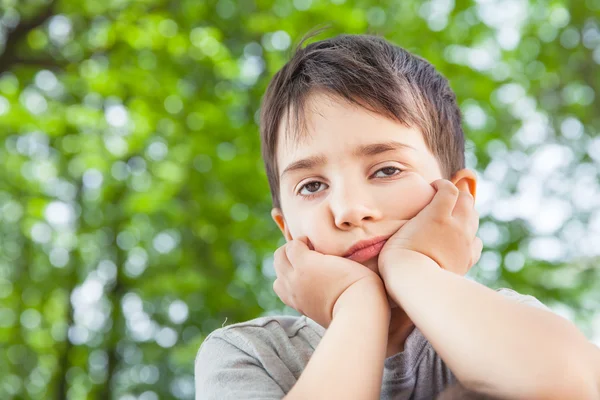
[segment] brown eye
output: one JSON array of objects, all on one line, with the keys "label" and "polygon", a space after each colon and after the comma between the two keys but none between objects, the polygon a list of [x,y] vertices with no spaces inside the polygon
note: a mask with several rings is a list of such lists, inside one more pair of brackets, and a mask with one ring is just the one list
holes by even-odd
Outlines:
[{"label": "brown eye", "polygon": [[307,184],[303,187],[306,187],[310,193],[315,192],[316,192],[320,186],[321,183],[319,182],[312,182]]},{"label": "brown eye", "polygon": [[[309,197],[318,193],[323,190],[318,190],[320,189],[324,186],[326,185],[321,182],[317,181],[313,181],[303,185],[300,189],[298,193],[300,196]],[[306,193],[301,193],[305,190],[306,188]]]},{"label": "brown eye", "polygon": [[402,172],[402,170],[396,167],[385,167],[380,169],[373,175],[377,175],[380,172],[384,173],[382,174],[384,175],[379,177],[390,177]]}]

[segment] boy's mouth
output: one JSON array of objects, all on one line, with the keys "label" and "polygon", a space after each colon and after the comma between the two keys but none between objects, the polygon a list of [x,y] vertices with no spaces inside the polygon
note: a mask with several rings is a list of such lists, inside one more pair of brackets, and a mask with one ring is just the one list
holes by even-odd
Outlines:
[{"label": "boy's mouth", "polygon": [[388,237],[379,237],[373,239],[359,242],[350,248],[346,253],[344,257],[360,263],[364,262],[378,256],[381,250],[387,241]]}]

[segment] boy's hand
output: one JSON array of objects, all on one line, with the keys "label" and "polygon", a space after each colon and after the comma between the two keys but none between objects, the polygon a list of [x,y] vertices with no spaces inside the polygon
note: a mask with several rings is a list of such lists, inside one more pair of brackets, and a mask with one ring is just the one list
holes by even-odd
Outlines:
[{"label": "boy's hand", "polygon": [[[386,295],[383,283],[378,275],[363,265],[345,258],[331,255],[325,255],[316,251],[309,249],[307,237],[293,240],[276,250],[274,257],[274,266],[277,276],[273,286],[274,291],[284,303],[312,319],[322,326],[327,328],[340,305],[344,293],[351,293],[348,288],[367,285],[367,292],[372,288],[379,294]],[[364,293],[363,288],[355,293]]]},{"label": "boy's hand", "polygon": [[479,225],[479,216],[474,207],[474,199],[470,193],[461,191],[451,182],[440,178],[431,184],[437,191],[432,200],[422,211],[406,223],[393,235],[386,242],[379,255],[379,271],[383,274],[383,269],[402,258],[402,251],[413,251],[426,255],[432,259],[442,268],[464,276],[468,271],[479,259],[482,249],[482,241],[475,236]]}]

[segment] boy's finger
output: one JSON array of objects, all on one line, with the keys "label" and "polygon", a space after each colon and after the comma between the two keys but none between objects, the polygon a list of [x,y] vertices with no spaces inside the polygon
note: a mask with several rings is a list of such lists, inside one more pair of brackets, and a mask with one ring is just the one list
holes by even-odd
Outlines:
[{"label": "boy's finger", "polygon": [[290,300],[290,293],[283,280],[280,279],[276,279],[273,284],[273,290],[283,303],[291,307],[292,306]]},{"label": "boy's finger", "polygon": [[299,237],[295,240],[298,240],[305,244],[308,248],[310,250],[314,250],[314,247],[307,236],[303,236]]},{"label": "boy's finger", "polygon": [[455,207],[452,213],[453,216],[463,221],[468,225],[472,234],[474,234],[477,230],[479,217],[477,212],[474,208],[474,199],[472,195],[468,192],[460,191],[458,197]]},{"label": "boy's finger", "polygon": [[293,267],[287,256],[285,248],[287,245],[279,248],[275,251],[274,256],[274,266],[275,272],[278,277],[281,277],[290,272],[293,268]]},{"label": "boy's finger", "polygon": [[457,203],[460,202],[465,204],[463,205],[469,209],[470,209],[474,207],[475,200],[471,193],[467,191],[459,191]]},{"label": "boy's finger", "polygon": [[285,252],[289,261],[292,265],[299,260],[306,252],[310,251],[306,242],[308,238],[303,237],[292,240],[285,245]]},{"label": "boy's finger", "polygon": [[273,283],[273,290],[276,294],[277,296],[281,298],[282,290],[282,284],[281,282],[277,277]]},{"label": "boy's finger", "polygon": [[436,192],[429,206],[431,210],[442,213],[445,215],[451,215],[455,207],[458,198],[459,190],[452,182],[444,179],[439,179],[431,183]]},{"label": "boy's finger", "polygon": [[479,212],[475,209],[473,210],[472,211],[471,220],[471,224],[472,234],[475,235],[477,234],[480,222],[480,217]]},{"label": "boy's finger", "polygon": [[483,247],[483,244],[481,239],[477,237],[476,236],[473,242],[472,251],[471,265],[470,267],[474,266],[479,260],[480,259]]}]

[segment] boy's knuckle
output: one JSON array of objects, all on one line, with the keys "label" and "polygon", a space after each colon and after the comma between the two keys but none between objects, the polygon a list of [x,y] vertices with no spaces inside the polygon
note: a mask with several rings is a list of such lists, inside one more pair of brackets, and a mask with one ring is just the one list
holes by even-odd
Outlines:
[{"label": "boy's knuckle", "polygon": [[465,194],[465,192],[459,192],[459,198],[458,202],[462,207],[469,208],[471,207],[473,203],[472,198],[470,195],[471,194]]},{"label": "boy's knuckle", "polygon": [[440,179],[438,182],[438,184],[442,189],[449,190],[454,186],[449,180],[445,179]]},{"label": "boy's knuckle", "polygon": [[284,253],[284,249],[283,247],[279,247],[274,253],[274,260],[276,261],[280,261],[282,258]]},{"label": "boy's knuckle", "polygon": [[470,248],[469,249],[473,247],[473,240],[467,235],[463,235],[462,241],[463,239],[463,244],[466,248]]},{"label": "boy's knuckle", "polygon": [[281,296],[281,291],[280,293],[281,285],[281,284],[278,279],[276,279],[273,284],[273,290],[280,298]]},{"label": "boy's knuckle", "polygon": [[474,245],[477,250],[477,251],[481,251],[483,248],[483,244],[482,240],[478,237],[476,237],[474,241]]},{"label": "boy's knuckle", "polygon": [[[464,191],[459,191],[459,193],[460,197],[464,200],[472,201],[473,199],[473,197],[470,192]],[[459,189],[455,186],[455,187],[457,190]]]},{"label": "boy's knuckle", "polygon": [[445,215],[439,214],[434,214],[431,219],[434,225],[437,225],[438,229],[440,227],[448,224],[449,220]]},{"label": "boy's knuckle", "polygon": [[273,269],[277,277],[280,278],[282,273],[281,267],[281,263],[275,262],[273,264]]},{"label": "boy's knuckle", "polygon": [[441,180],[439,183],[439,190],[455,196],[458,195],[458,188],[451,182],[447,180]]},{"label": "boy's knuckle", "polygon": [[466,235],[464,231],[460,230],[462,231],[455,231],[455,235],[454,236],[456,241],[455,242],[459,247],[460,248],[470,248],[472,245],[472,239],[471,239]]}]

